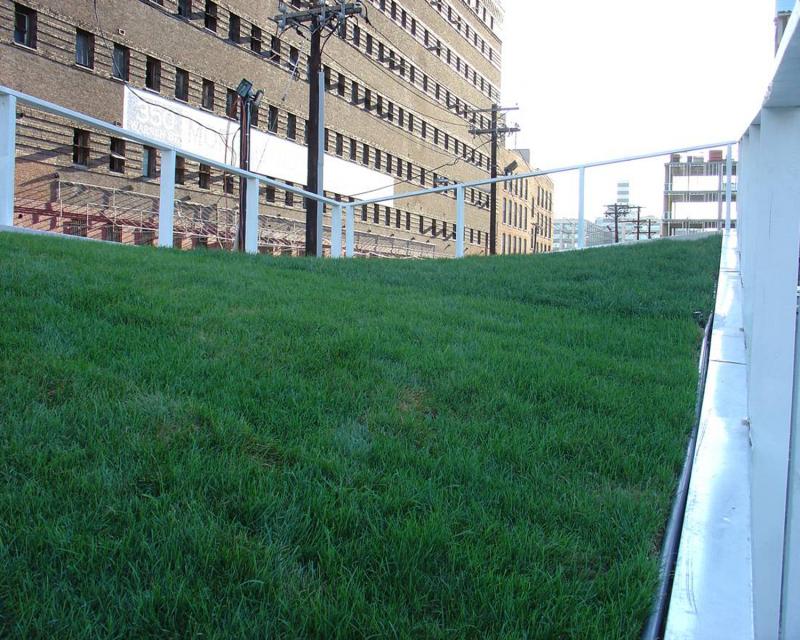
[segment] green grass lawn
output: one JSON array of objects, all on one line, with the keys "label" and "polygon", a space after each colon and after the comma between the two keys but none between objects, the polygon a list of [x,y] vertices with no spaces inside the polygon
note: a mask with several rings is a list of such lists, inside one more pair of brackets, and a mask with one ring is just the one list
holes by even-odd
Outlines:
[{"label": "green grass lawn", "polygon": [[453,261],[319,261],[138,248],[0,233],[0,638],[636,638],[646,619],[657,582],[659,545],[692,424],[700,332],[691,312],[711,309],[720,239],[591,250],[578,253]]}]

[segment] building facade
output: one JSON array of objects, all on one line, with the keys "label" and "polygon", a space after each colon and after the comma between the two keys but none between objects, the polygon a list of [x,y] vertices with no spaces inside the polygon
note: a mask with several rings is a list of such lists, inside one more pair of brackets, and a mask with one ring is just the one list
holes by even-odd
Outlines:
[{"label": "building facade", "polygon": [[731,183],[732,198],[731,217],[734,224],[736,219],[737,161],[732,159],[732,176],[727,176],[727,160],[722,150],[710,150],[707,157],[692,155],[673,154],[665,166],[664,212],[662,228],[662,234],[666,236],[708,230],[718,230],[724,223],[726,212],[726,198],[727,182]]},{"label": "building facade", "polygon": [[[557,252],[560,251],[577,250],[578,246],[578,219],[557,219],[553,221],[553,251]],[[605,245],[613,243],[614,238],[612,229],[607,226],[602,226],[586,220],[585,223],[585,246],[589,247]]]},{"label": "building facade", "polygon": [[[553,227],[553,204],[554,190],[552,180],[546,176],[538,176],[530,178],[521,178],[501,183],[498,189],[498,254],[543,253],[552,251]],[[501,171],[509,175],[531,172],[530,151],[526,149],[513,150],[503,149],[499,157]]]},{"label": "building facade", "polygon": [[[251,148],[251,170],[298,187],[305,182],[309,43],[306,35],[276,30],[277,0],[27,0],[0,0],[0,84],[219,160],[239,164],[236,86],[245,77],[266,95],[255,112]],[[325,127],[325,193],[341,201],[395,194],[431,187],[440,181],[461,182],[489,177],[490,148],[469,133],[470,127],[488,127],[487,109],[500,98],[503,7],[497,0],[365,0],[369,21],[352,18],[326,42],[323,55],[326,84]],[[18,112],[16,224],[129,242],[152,243],[157,235],[159,153],[22,107]],[[356,212],[356,251],[363,255],[452,256],[455,243],[455,195],[448,193],[361,207]],[[179,157],[176,168],[175,246],[231,247],[238,219],[238,180]],[[282,189],[262,190],[259,244],[261,251],[297,253],[303,251],[305,213],[301,199]],[[466,193],[466,255],[484,254],[488,245],[488,194],[472,188]],[[304,6],[295,0],[289,10]]]}]

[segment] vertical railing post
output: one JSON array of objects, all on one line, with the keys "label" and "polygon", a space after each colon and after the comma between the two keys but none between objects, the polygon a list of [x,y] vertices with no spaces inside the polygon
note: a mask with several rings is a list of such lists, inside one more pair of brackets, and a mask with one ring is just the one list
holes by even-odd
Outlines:
[{"label": "vertical railing post", "polygon": [[731,229],[732,190],[732,168],[733,164],[732,153],[732,145],[728,144],[727,149],[726,172],[727,179],[726,190],[726,207],[725,232],[729,233]]},{"label": "vertical railing post", "polygon": [[459,185],[456,189],[456,258],[462,258],[464,255],[464,221],[465,199],[465,188]]},{"label": "vertical railing post", "polygon": [[[754,629],[757,638],[775,637],[780,624],[780,605],[784,560],[789,456],[792,415],[798,262],[800,258],[800,227],[798,223],[797,204],[800,200],[800,108],[764,108],[761,112],[759,137],[757,150],[748,149],[748,182],[752,195],[748,197],[748,250],[753,252],[750,268],[753,272],[743,293],[749,300],[751,319],[750,332],[746,335],[749,360],[748,392],[751,450],[751,478]],[[785,638],[798,638],[797,629]]]},{"label": "vertical railing post", "polygon": [[331,222],[331,258],[340,258],[342,255],[342,205],[335,205],[332,207]]},{"label": "vertical railing post", "polygon": [[245,221],[245,252],[252,254],[258,254],[259,226],[259,182],[258,178],[247,177],[246,185],[246,209],[247,213]]},{"label": "vertical railing post", "polygon": [[345,226],[346,230],[345,235],[346,235],[345,244],[345,253],[346,257],[354,257],[354,207],[352,204],[345,207]]},{"label": "vertical railing post", "polygon": [[8,95],[0,95],[0,225],[13,226],[14,218],[15,163],[16,117],[16,97]]},{"label": "vertical railing post", "polygon": [[175,181],[176,153],[175,149],[163,149],[161,153],[160,189],[158,235],[158,246],[170,248],[173,246],[174,216]]},{"label": "vertical railing post", "polygon": [[577,249],[584,249],[586,244],[585,231],[585,167],[580,167],[579,172],[579,206],[578,211],[577,242]]}]

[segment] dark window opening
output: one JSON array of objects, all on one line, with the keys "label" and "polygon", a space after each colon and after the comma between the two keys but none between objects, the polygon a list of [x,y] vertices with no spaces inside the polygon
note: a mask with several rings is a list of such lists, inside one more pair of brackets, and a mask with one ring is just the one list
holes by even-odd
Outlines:
[{"label": "dark window opening", "polygon": [[89,149],[90,135],[88,131],[78,129],[74,129],[73,142],[73,164],[85,167],[88,167],[89,159]]},{"label": "dark window opening", "polygon": [[32,48],[36,48],[37,44],[37,14],[35,10],[15,2],[14,9],[14,42]]},{"label": "dark window opening", "polygon": [[90,33],[77,28],[76,34],[75,61],[77,65],[87,68],[94,68],[94,36]]}]

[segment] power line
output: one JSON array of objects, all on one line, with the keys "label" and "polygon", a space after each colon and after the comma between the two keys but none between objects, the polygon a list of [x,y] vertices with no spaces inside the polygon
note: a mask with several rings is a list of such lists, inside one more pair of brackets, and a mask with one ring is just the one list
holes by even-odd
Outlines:
[{"label": "power line", "polygon": [[[459,161],[466,162],[461,157],[455,157],[452,162],[442,164],[430,170],[431,174],[443,168],[450,166],[455,166]],[[355,194],[351,194],[351,197],[357,197],[370,194],[386,188],[387,187],[379,187],[377,188],[361,192]],[[407,179],[401,179],[389,185],[393,187],[402,184],[412,184],[414,181]],[[479,147],[476,150],[484,147],[492,141],[486,141]]]},{"label": "power line", "polygon": [[[366,16],[367,23],[376,33],[380,35],[398,51],[403,50],[394,41],[372,23]],[[442,104],[430,98],[427,94],[423,94],[428,101],[434,104],[439,108],[443,108]],[[468,105],[465,100],[465,105],[470,112],[478,112],[480,111]],[[445,105],[444,108],[449,111],[449,105]],[[465,125],[465,123],[459,121],[459,125]],[[465,126],[467,126],[474,123],[470,123]],[[431,51],[431,48],[426,50]]]},{"label": "power line", "polygon": [[[342,41],[363,56],[368,62],[377,68],[397,85],[405,92],[408,90],[408,84],[417,92],[418,96],[437,108],[447,110],[446,106],[427,95],[428,94],[412,83],[404,83],[398,79],[391,73],[387,74],[384,66],[379,64],[347,38],[343,38]],[[426,116],[430,119],[457,127],[470,127],[469,123],[459,120],[447,120],[433,116]],[[382,36],[395,47],[397,46],[385,36]],[[376,28],[375,31],[383,35]],[[370,22],[370,26],[374,27]]]}]

